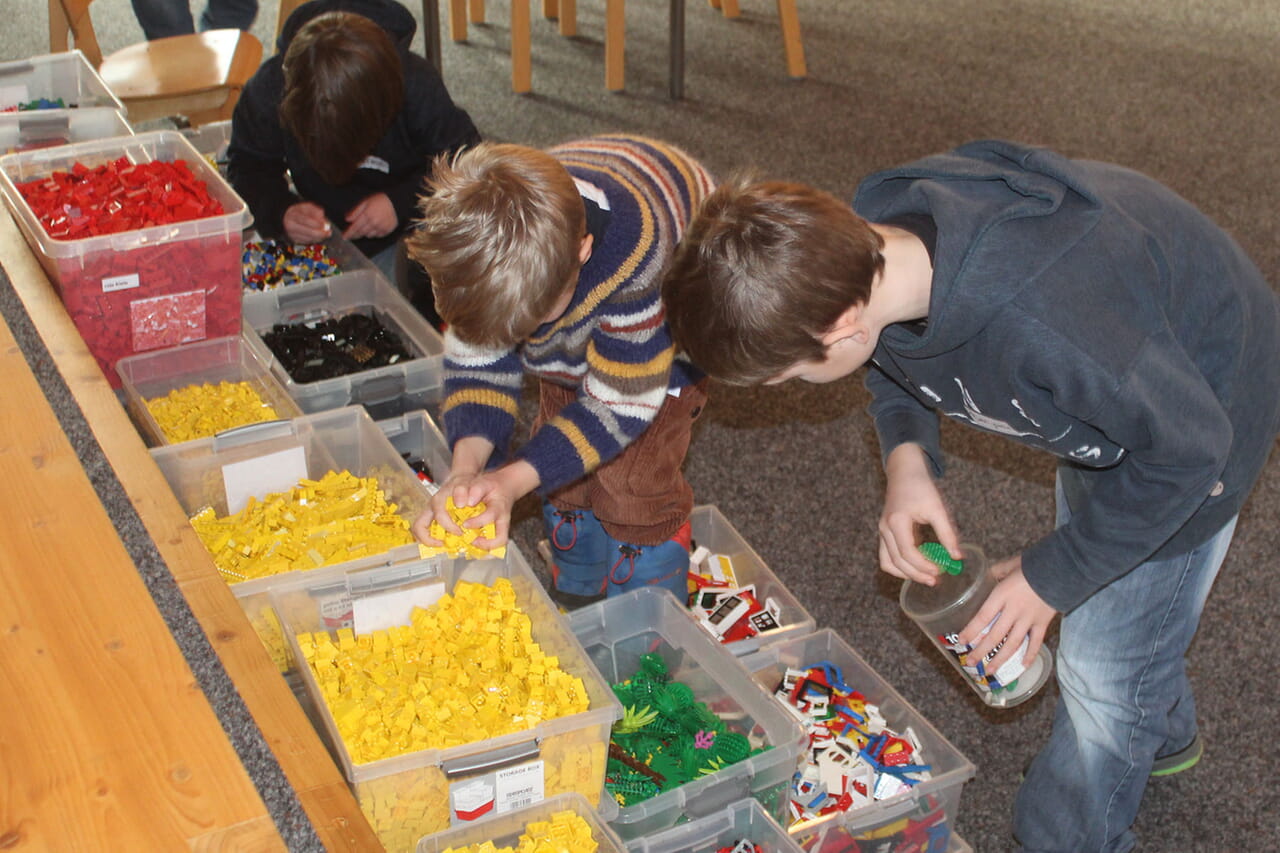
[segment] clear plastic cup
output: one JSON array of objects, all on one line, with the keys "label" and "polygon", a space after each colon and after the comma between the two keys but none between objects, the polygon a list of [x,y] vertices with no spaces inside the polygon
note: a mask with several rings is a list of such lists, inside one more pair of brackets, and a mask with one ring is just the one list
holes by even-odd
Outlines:
[{"label": "clear plastic cup", "polygon": [[[959,642],[958,635],[980,609],[997,583],[983,551],[975,545],[963,544],[963,560],[959,567],[944,565],[935,587],[905,581],[900,592],[900,604],[904,612],[916,623],[987,705],[1000,708],[1012,707],[1030,698],[1045,684],[1052,669],[1052,658],[1043,644],[1030,665],[1023,665],[1028,638],[1024,638],[1022,648],[995,672],[987,672],[983,662],[970,660],[970,646]],[[957,562],[945,557],[934,559],[940,564]],[[1001,648],[1002,644],[986,656],[988,661]]]}]

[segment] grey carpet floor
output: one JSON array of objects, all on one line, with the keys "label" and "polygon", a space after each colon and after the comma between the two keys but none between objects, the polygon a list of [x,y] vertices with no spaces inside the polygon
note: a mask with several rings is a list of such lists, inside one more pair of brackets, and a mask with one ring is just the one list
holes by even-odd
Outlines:
[{"label": "grey carpet floor", "polygon": [[[689,1],[686,99],[667,100],[667,4],[656,0],[628,4],[626,93],[603,90],[603,2],[579,2],[579,36],[565,40],[534,9],[534,93],[517,97],[509,89],[508,0],[490,0],[486,25],[473,25],[468,43],[445,43],[443,61],[449,89],[489,138],[543,145],[588,133],[619,130],[664,137],[698,155],[720,176],[740,169],[811,182],[846,198],[869,171],[980,137],[1008,137],[1138,168],[1170,184],[1234,233],[1275,285],[1280,283],[1280,5],[1264,0],[1114,0],[979,2],[972,0],[855,3],[850,0],[802,0],[800,10],[810,74],[804,81],[787,79],[774,3],[742,0],[743,18],[727,22],[700,0]],[[1012,711],[986,710],[897,610],[897,584],[876,570],[876,525],[883,484],[859,378],[829,387],[787,386],[747,391],[717,388],[686,466],[700,503],[716,504],[823,626],[833,627],[977,766],[977,776],[964,787],[957,829],[980,853],[1010,849],[1009,816],[1019,771],[1048,733],[1056,687]],[[1280,459],[1274,456],[1248,506],[1189,658],[1207,749],[1195,771],[1150,785],[1137,824],[1141,851],[1267,851],[1280,849],[1280,795],[1273,780],[1279,665],[1268,639],[1280,624],[1280,599],[1274,579],[1280,499]],[[951,426],[943,430],[950,470],[942,485],[965,538],[996,554],[1010,554],[1043,534],[1052,524],[1052,461],[996,439]],[[5,0],[20,11],[0,33],[0,60],[45,51],[47,43],[43,0]],[[104,48],[112,49],[141,37],[126,0],[99,0],[94,10]],[[521,504],[515,537],[530,555],[539,532],[531,502]],[[265,2],[255,31],[268,43],[274,33],[276,2]]]}]

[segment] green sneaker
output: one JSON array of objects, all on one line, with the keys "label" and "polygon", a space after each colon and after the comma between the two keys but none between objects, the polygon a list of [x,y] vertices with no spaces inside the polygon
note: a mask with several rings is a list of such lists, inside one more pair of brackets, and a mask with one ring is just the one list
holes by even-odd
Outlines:
[{"label": "green sneaker", "polygon": [[1155,759],[1150,773],[1150,777],[1163,777],[1177,774],[1193,767],[1200,759],[1203,753],[1203,745],[1198,733],[1186,747],[1179,751],[1165,756],[1159,756]]}]

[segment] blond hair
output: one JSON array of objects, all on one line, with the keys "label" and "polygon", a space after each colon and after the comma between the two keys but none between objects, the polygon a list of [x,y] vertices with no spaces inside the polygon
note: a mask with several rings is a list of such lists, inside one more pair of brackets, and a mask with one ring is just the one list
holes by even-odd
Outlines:
[{"label": "blond hair", "polygon": [[419,199],[420,225],[407,240],[408,252],[431,276],[437,311],[459,339],[477,346],[511,346],[533,334],[573,280],[580,265],[579,254],[585,231],[585,207],[573,179],[562,164],[546,152],[514,144],[482,143],[453,155],[437,157],[425,194]]}]

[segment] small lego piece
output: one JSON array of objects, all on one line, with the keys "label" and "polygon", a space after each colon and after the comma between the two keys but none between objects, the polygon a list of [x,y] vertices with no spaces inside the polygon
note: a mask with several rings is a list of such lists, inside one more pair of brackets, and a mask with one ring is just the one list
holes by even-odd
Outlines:
[{"label": "small lego piece", "polygon": [[964,566],[963,561],[951,557],[944,546],[936,542],[924,542],[918,548],[924,556],[939,567],[943,571],[949,574],[958,575],[963,571]]},{"label": "small lego piece", "polygon": [[454,523],[464,532],[460,535],[450,533],[438,522],[433,520],[429,526],[429,535],[444,544],[440,546],[422,545],[421,550],[425,556],[446,555],[452,557],[465,557],[471,559],[479,559],[489,557],[502,558],[506,553],[506,545],[484,550],[473,543],[479,538],[492,539],[496,534],[496,524],[492,522],[479,528],[466,528],[464,522],[483,513],[487,507],[482,503],[467,507],[457,507],[450,496],[446,502],[446,509]]}]

